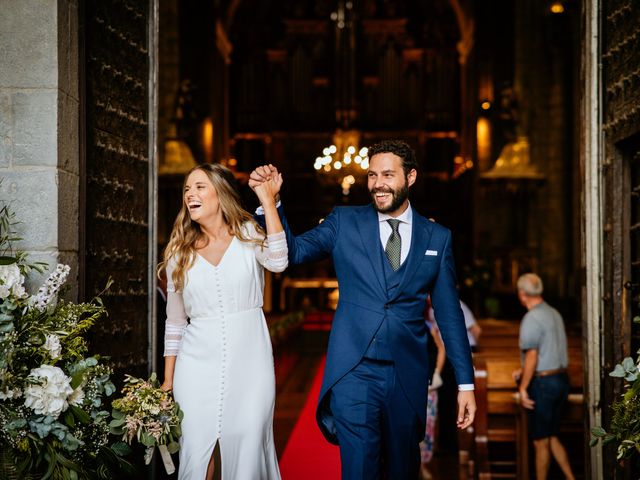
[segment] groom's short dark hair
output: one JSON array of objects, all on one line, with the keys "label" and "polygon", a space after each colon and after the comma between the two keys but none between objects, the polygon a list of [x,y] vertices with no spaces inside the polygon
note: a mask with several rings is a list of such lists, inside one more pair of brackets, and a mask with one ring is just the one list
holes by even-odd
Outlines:
[{"label": "groom's short dark hair", "polygon": [[402,159],[403,168],[406,176],[412,169],[418,169],[418,166],[414,150],[405,142],[400,140],[385,140],[375,144],[368,149],[368,157],[371,158],[376,154],[387,153],[391,153],[396,155]]}]

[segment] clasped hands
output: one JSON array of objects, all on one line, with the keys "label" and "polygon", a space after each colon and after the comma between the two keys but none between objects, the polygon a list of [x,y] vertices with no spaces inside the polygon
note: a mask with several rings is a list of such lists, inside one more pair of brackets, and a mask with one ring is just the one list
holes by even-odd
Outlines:
[{"label": "clasped hands", "polygon": [[283,182],[282,174],[278,172],[277,168],[270,164],[268,165],[260,166],[251,172],[248,184],[251,189],[255,192],[263,206],[276,203],[276,198],[278,195]]}]

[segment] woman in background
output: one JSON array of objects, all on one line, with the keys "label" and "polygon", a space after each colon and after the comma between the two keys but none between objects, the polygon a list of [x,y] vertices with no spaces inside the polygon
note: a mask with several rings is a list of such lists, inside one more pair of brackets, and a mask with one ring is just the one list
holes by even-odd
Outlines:
[{"label": "woman in background", "polygon": [[275,376],[271,342],[262,309],[263,302],[264,268],[279,273],[287,267],[287,243],[273,200],[283,183],[280,175],[255,188],[266,214],[266,235],[242,207],[233,173],[224,166],[204,164],[191,169],[184,182],[183,205],[178,215],[160,268],[167,270],[167,318],[165,330],[165,374],[162,389],[171,390],[183,411],[179,479],[209,480],[215,477],[225,480],[271,480],[280,478],[273,438],[273,418],[275,395]]},{"label": "woman in background", "polygon": [[430,337],[429,348],[436,347],[435,367],[430,382],[428,391],[426,423],[424,440],[420,443],[421,463],[421,474],[424,479],[430,479],[432,477],[427,467],[433,456],[435,433],[437,419],[438,391],[443,382],[441,375],[446,359],[446,354],[445,347],[435,320],[429,299],[427,299],[427,317],[425,320]]}]

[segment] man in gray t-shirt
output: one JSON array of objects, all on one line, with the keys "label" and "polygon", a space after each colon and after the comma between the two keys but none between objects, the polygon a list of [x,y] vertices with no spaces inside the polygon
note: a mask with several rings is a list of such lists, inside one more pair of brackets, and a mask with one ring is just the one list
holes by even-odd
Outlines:
[{"label": "man in gray t-shirt", "polygon": [[558,311],[543,300],[532,306],[523,318],[521,324],[519,345],[522,352],[522,361],[524,365],[525,352],[531,349],[537,349],[537,357],[536,372],[560,369],[566,369],[568,365],[567,343],[564,325],[562,317]]},{"label": "man in gray t-shirt", "polygon": [[558,311],[546,303],[542,297],[543,287],[541,278],[532,273],[521,275],[517,282],[519,300],[528,310],[521,323],[519,344],[522,354],[522,368],[514,373],[514,377],[519,383],[519,393],[522,406],[528,410],[528,421],[529,433],[533,441],[535,450],[536,476],[538,480],[546,480],[552,454],[568,480],[574,479],[566,451],[557,436],[560,426],[560,417],[569,392],[567,342],[563,319]]}]

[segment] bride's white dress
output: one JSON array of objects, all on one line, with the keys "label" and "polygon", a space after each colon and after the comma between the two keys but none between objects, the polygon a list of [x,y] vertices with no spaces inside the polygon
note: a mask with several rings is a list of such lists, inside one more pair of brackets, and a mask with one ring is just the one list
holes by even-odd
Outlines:
[{"label": "bride's white dress", "polygon": [[[183,292],[176,292],[172,280],[173,262],[168,262],[168,286],[167,319],[165,334],[165,355],[177,355],[174,376],[173,393],[184,413],[180,453],[179,479],[203,480],[215,445],[219,442],[222,480],[272,480],[280,477],[273,437],[273,419],[275,396],[274,366],[271,342],[262,309],[263,302],[264,270],[281,271],[287,267],[287,247],[284,233],[269,236],[265,248],[233,238],[217,267],[197,254],[194,265],[187,271]],[[258,236],[252,224],[248,223],[244,227],[253,238]]]}]

